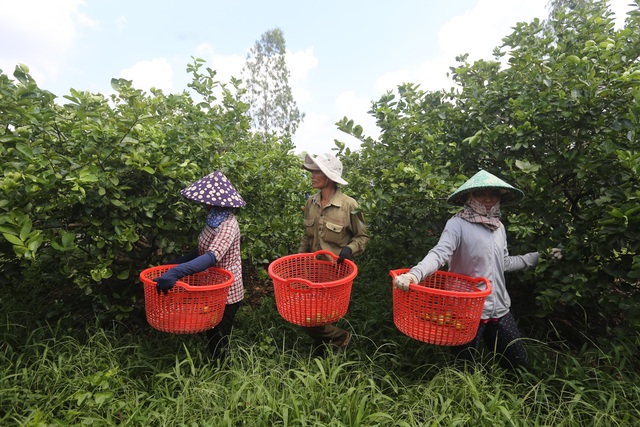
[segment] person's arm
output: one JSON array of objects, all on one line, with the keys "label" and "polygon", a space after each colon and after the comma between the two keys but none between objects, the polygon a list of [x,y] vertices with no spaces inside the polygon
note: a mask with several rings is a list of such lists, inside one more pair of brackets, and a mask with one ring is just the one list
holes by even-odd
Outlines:
[{"label": "person's arm", "polygon": [[298,253],[307,253],[311,251],[311,239],[307,232],[306,227],[307,227],[306,223],[309,221],[308,214],[310,207],[310,199],[308,199],[303,209],[303,235],[300,242],[298,249]]},{"label": "person's arm", "polygon": [[185,276],[203,271],[215,265],[217,261],[215,255],[210,252],[206,252],[206,253],[188,262],[176,266],[170,269],[161,276],[153,279],[157,283],[156,287],[158,294],[163,293],[167,295],[169,290],[175,286],[176,281]]},{"label": "person's arm", "polygon": [[302,238],[298,248],[298,253],[306,253],[310,252],[310,238],[305,233]]},{"label": "person's arm", "polygon": [[448,222],[438,242],[421,261],[408,272],[400,275],[395,278],[393,282],[394,286],[408,292],[410,284],[417,284],[424,278],[434,273],[446,263],[447,263],[458,246],[460,233],[458,229],[452,226],[451,222]]},{"label": "person's arm", "polygon": [[170,264],[181,264],[186,262],[191,261],[197,257],[198,257],[198,251],[199,250],[195,249],[182,256],[172,260],[167,263]]},{"label": "person's arm", "polygon": [[454,225],[451,221],[448,221],[440,237],[438,242],[420,262],[409,271],[417,278],[419,283],[424,278],[434,273],[448,262],[452,255],[459,245],[460,241],[460,229]]},{"label": "person's arm", "polygon": [[352,212],[350,216],[350,228],[353,236],[347,245],[351,252],[350,256],[355,256],[363,253],[369,240],[366,228],[366,224],[362,212],[358,211],[356,207]]},{"label": "person's arm", "polygon": [[528,269],[537,265],[540,256],[539,252],[531,252],[526,254],[522,255],[511,256],[507,253],[504,260],[504,271],[507,272],[513,271],[524,270]]},{"label": "person's arm", "polygon": [[504,271],[507,272],[523,270],[533,267],[537,265],[540,254],[537,252],[531,252],[523,255],[509,256],[506,234],[503,230],[503,243],[504,251],[503,249],[504,263]]}]

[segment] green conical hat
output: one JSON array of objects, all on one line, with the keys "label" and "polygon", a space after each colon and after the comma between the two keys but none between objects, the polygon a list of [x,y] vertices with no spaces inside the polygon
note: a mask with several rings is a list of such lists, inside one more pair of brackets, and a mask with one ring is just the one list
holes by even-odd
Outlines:
[{"label": "green conical hat", "polygon": [[505,204],[515,202],[521,200],[524,196],[523,192],[484,170],[481,170],[468,180],[462,185],[447,199],[447,203],[453,205],[463,205],[467,199],[468,194],[479,189],[496,189],[500,190],[501,196],[501,204]]}]

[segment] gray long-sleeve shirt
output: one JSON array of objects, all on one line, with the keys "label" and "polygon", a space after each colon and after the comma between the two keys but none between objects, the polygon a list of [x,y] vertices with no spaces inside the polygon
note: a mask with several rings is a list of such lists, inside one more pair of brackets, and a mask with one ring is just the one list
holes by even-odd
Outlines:
[{"label": "gray long-sleeve shirt", "polygon": [[474,277],[484,277],[490,281],[492,288],[492,292],[485,300],[482,316],[483,319],[503,317],[509,310],[511,301],[506,288],[504,272],[523,270],[536,265],[540,254],[534,252],[519,256],[510,256],[508,252],[506,234],[504,226],[500,226],[495,232],[480,224],[469,222],[459,217],[452,217],[447,223],[437,245],[431,249],[424,259],[409,271],[420,280],[433,273],[447,263],[451,272]]}]

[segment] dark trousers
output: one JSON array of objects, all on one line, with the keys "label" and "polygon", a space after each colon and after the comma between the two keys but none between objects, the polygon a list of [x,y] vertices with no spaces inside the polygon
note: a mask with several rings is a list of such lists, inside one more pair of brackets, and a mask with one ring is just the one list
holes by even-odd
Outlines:
[{"label": "dark trousers", "polygon": [[340,347],[348,337],[348,332],[331,324],[326,325],[309,327],[301,327],[312,339],[315,346],[319,346],[323,344],[331,344]]},{"label": "dark trousers", "polygon": [[529,363],[526,351],[520,339],[521,337],[512,314],[509,312],[499,319],[480,323],[476,336],[471,342],[460,346],[455,346],[451,348],[452,354],[456,357],[456,361],[465,361],[473,363],[480,358],[479,347],[483,339],[486,346],[498,355],[500,365],[504,368],[509,369],[514,369],[518,367],[528,368]]},{"label": "dark trousers", "polygon": [[211,352],[214,359],[222,360],[228,356],[229,336],[231,334],[233,323],[236,313],[242,302],[240,301],[235,303],[226,305],[221,322],[213,328],[205,332],[208,340],[208,347]]}]

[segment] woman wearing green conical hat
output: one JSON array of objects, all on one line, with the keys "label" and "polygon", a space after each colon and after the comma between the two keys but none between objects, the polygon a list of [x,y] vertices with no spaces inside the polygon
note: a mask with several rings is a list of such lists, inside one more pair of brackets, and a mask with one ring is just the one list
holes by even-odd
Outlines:
[{"label": "woman wearing green conical hat", "polygon": [[467,276],[488,278],[492,286],[492,292],[485,300],[481,320],[476,337],[469,343],[451,349],[458,360],[473,362],[477,356],[481,340],[485,341],[489,349],[494,349],[503,356],[500,360],[501,365],[507,368],[528,367],[527,353],[520,339],[520,335],[510,310],[510,298],[506,289],[504,273],[530,268],[537,264],[539,256],[538,251],[516,256],[509,255],[505,229],[500,220],[500,206],[522,199],[523,195],[521,191],[488,172],[481,170],[456,190],[447,200],[449,204],[462,206],[462,209],[449,219],[436,246],[432,248],[422,261],[405,273],[395,278],[394,285],[402,290],[409,291],[423,279],[445,265],[449,265],[449,271]]}]

